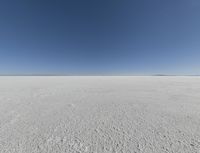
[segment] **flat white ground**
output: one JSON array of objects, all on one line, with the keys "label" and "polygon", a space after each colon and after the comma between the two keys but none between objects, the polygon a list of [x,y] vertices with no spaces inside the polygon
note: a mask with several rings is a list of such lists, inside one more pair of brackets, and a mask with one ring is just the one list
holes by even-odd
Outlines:
[{"label": "flat white ground", "polygon": [[99,153],[200,153],[200,77],[157,77],[152,77],[0,77],[0,153]]}]

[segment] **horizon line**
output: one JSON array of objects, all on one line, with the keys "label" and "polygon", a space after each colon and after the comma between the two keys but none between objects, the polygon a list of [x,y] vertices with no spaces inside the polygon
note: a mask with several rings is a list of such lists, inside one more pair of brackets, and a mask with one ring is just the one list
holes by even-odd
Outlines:
[{"label": "horizon line", "polygon": [[78,74],[80,75],[72,74],[0,74],[0,76],[200,76],[199,74],[187,74],[183,75],[179,74],[148,74],[150,75],[146,74],[148,75],[142,74]]}]

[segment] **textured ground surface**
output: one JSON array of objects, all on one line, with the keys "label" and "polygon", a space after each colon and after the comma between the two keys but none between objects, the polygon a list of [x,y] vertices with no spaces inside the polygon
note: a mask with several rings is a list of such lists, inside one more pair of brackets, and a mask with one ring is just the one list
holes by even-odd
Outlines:
[{"label": "textured ground surface", "polygon": [[0,77],[0,153],[99,153],[200,153],[200,77]]}]

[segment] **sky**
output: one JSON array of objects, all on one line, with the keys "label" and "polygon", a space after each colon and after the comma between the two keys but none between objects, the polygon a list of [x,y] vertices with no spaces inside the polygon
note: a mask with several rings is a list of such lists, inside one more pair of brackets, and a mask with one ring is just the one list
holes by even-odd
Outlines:
[{"label": "sky", "polygon": [[191,75],[195,75],[200,74],[200,0],[0,0],[0,74],[44,74],[67,75],[130,75],[152,75],[156,74]]}]

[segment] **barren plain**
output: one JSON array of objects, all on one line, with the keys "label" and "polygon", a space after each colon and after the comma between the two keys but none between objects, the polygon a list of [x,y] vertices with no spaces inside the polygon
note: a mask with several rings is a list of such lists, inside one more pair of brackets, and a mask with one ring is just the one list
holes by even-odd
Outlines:
[{"label": "barren plain", "polygon": [[23,76],[2,76],[0,79],[0,153],[200,153],[200,77],[178,76],[93,76]]}]

